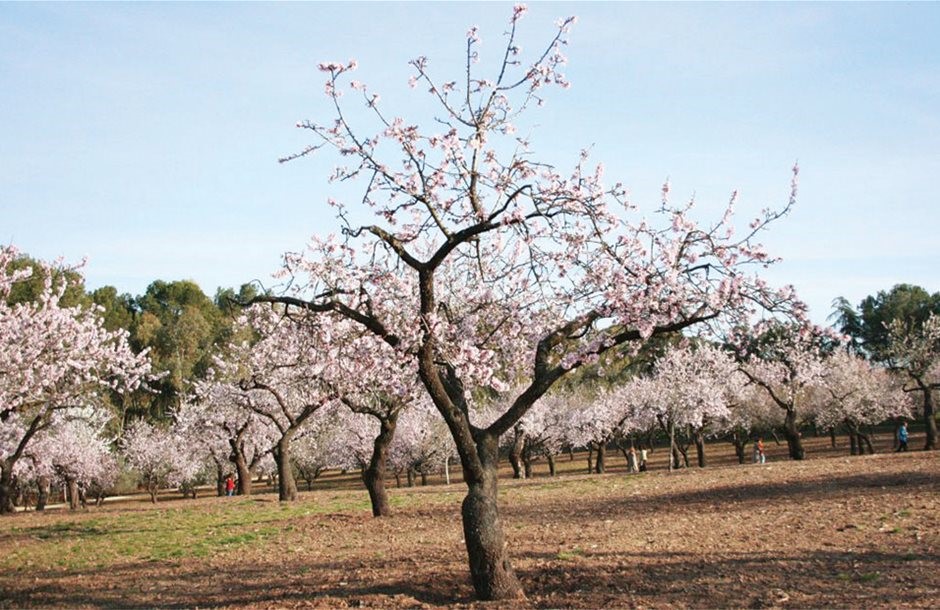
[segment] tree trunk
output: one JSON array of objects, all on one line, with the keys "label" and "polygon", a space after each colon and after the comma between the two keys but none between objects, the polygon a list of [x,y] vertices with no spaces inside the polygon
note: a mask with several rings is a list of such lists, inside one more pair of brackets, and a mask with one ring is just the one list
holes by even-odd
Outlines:
[{"label": "tree trunk", "polygon": [[278,442],[274,454],[277,466],[277,472],[279,501],[296,501],[298,493],[295,480],[292,472],[290,458],[290,445],[291,435],[284,435]]},{"label": "tree trunk", "polygon": [[390,507],[385,482],[386,465],[388,449],[393,439],[397,423],[397,415],[380,420],[380,431],[374,440],[372,453],[369,465],[363,471],[363,480],[369,494],[372,507],[372,512],[374,517],[390,516]]},{"label": "tree trunk", "polygon": [[38,511],[43,511],[46,507],[51,486],[50,481],[48,476],[40,476],[37,481],[38,491],[36,509]]},{"label": "tree trunk", "polygon": [[66,483],[67,494],[69,509],[72,510],[77,510],[79,507],[79,500],[80,502],[78,484],[75,479],[67,478]]},{"label": "tree trunk", "polygon": [[706,467],[705,444],[703,431],[699,429],[694,432],[694,440],[696,447],[698,466],[702,468]]},{"label": "tree trunk", "polygon": [[594,455],[593,444],[588,444],[588,453],[587,457],[588,467],[588,473],[590,474],[594,472]]},{"label": "tree trunk", "polygon": [[468,493],[462,504],[463,525],[473,585],[478,600],[495,600],[524,599],[524,592],[512,569],[507,550],[507,544],[498,514],[497,491],[498,439],[488,435],[482,435],[477,441],[476,452],[482,465],[482,478],[477,478],[471,469],[464,467],[464,474],[468,487]]},{"label": "tree trunk", "polygon": [[525,436],[520,427],[517,426],[514,430],[513,442],[510,448],[509,455],[509,459],[513,472],[513,478],[516,479],[524,478],[522,462],[522,454],[524,446]]},{"label": "tree trunk", "polygon": [[805,451],[803,447],[801,435],[796,422],[796,413],[794,409],[790,408],[786,410],[786,415],[784,423],[784,433],[788,446],[789,457],[794,460],[801,460],[805,459]]},{"label": "tree trunk", "polygon": [[421,471],[420,473],[421,481],[421,485],[423,486],[427,486],[428,484],[427,472],[425,471]]},{"label": "tree trunk", "polygon": [[934,410],[934,406],[932,398],[932,391],[929,386],[923,391],[924,397],[924,401],[923,408],[926,437],[925,450],[936,450],[938,447],[937,439],[938,435],[938,430]]},{"label": "tree trunk", "polygon": [[595,472],[598,474],[603,474],[605,471],[605,463],[606,447],[604,441],[596,444],[596,451]]},{"label": "tree trunk", "polygon": [[829,428],[830,439],[831,441],[831,447],[836,449],[837,445],[837,441],[836,430],[834,426]]},{"label": "tree trunk", "polygon": [[250,496],[252,492],[252,478],[249,466],[241,447],[234,440],[230,440],[230,444],[232,448],[230,459],[236,467],[238,495]]},{"label": "tree trunk", "polygon": [[860,454],[864,454],[864,447],[867,447],[868,454],[872,455],[875,454],[871,440],[870,435],[865,433],[859,432],[858,435],[858,443],[860,451]]},{"label": "tree trunk", "polygon": [[415,487],[415,473],[414,469],[409,467],[406,472],[407,487]]},{"label": "tree trunk", "polygon": [[529,479],[533,476],[533,459],[529,456],[524,454],[523,457],[524,474],[524,478]]},{"label": "tree trunk", "polygon": [[225,482],[225,472],[221,463],[217,463],[217,496],[222,497],[226,495]]},{"label": "tree trunk", "polygon": [[679,447],[678,443],[673,442],[671,453],[671,458],[672,466],[671,470],[677,470],[682,468],[684,462],[682,454]]},{"label": "tree trunk", "polygon": [[675,441],[675,428],[674,423],[670,420],[668,427],[670,450],[669,448],[670,454],[668,471],[671,472],[678,467],[678,459]]},{"label": "tree trunk", "polygon": [[859,454],[858,439],[857,434],[850,428],[848,433],[850,445],[850,455],[854,456]]},{"label": "tree trunk", "polygon": [[547,456],[547,460],[549,468],[549,473],[551,477],[556,476],[556,465],[555,458],[553,454],[549,453]]},{"label": "tree trunk", "polygon": [[746,450],[747,440],[746,436],[737,434],[739,433],[734,431],[732,438],[736,456],[740,465],[746,463]]},{"label": "tree trunk", "polygon": [[158,487],[156,481],[148,481],[147,485],[147,489],[153,504],[157,504],[157,497]]}]

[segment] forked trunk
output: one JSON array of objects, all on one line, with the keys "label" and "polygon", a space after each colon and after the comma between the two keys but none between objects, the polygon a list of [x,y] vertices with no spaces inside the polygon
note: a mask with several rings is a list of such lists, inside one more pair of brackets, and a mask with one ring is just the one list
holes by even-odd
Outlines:
[{"label": "forked trunk", "polygon": [[386,465],[388,449],[393,439],[397,423],[397,415],[389,418],[380,420],[380,432],[374,440],[372,453],[369,465],[363,471],[363,480],[369,494],[372,507],[373,517],[389,516],[391,512],[385,482]]},{"label": "forked trunk", "polygon": [[533,460],[530,455],[523,454],[524,478],[528,479],[532,478],[533,474]]},{"label": "forked trunk", "polygon": [[285,434],[279,441],[274,452],[274,456],[277,464],[279,501],[296,501],[298,493],[295,480],[292,472],[290,460],[290,443],[291,437]]},{"label": "forked trunk", "polygon": [[469,468],[463,469],[469,492],[462,503],[463,526],[473,585],[478,600],[498,600],[521,599],[525,597],[520,583],[514,573],[510,563],[505,536],[503,532],[497,506],[497,473],[498,451],[497,438],[485,435],[477,441],[476,451],[482,466],[482,479],[477,479]]},{"label": "forked trunk", "polygon": [[806,457],[802,442],[802,438],[796,422],[796,413],[794,409],[790,408],[786,410],[786,415],[783,428],[785,437],[787,441],[789,457],[794,460],[802,460]]}]

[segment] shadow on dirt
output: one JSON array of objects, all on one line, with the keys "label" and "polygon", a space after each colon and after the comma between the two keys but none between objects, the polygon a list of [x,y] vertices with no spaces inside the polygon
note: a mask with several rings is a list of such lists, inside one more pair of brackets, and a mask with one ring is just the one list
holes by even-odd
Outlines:
[{"label": "shadow on dirt", "polygon": [[[655,511],[660,513],[674,511],[686,511],[690,508],[702,505],[708,510],[740,509],[789,502],[801,504],[825,497],[830,500],[833,496],[852,496],[860,493],[891,496],[917,489],[935,491],[940,491],[940,481],[935,473],[921,472],[877,473],[835,476],[811,480],[789,481],[770,483],[733,483],[701,490],[694,490],[665,494],[659,493],[651,497],[635,494],[612,499],[602,499],[592,503],[592,512],[596,514]],[[557,513],[558,518],[567,518],[571,510],[569,504],[543,503],[537,506],[519,504],[505,507],[505,512],[513,519],[545,518]]]},{"label": "shadow on dirt", "polygon": [[[542,560],[541,567],[520,573],[531,595],[544,595],[548,605],[565,605],[564,598],[577,599],[580,604],[603,606],[617,598],[620,604],[629,599],[642,605],[669,605],[711,607],[757,607],[780,604],[788,598],[798,607],[816,607],[834,604],[843,607],[854,607],[923,605],[923,594],[912,591],[906,585],[905,567],[916,565],[935,575],[940,569],[940,556],[911,552],[815,552],[783,555],[760,552],[693,559],[683,553],[647,553],[587,554],[570,561],[555,561],[555,556],[529,557]],[[932,583],[919,583],[937,591],[940,582],[936,578]]]}]

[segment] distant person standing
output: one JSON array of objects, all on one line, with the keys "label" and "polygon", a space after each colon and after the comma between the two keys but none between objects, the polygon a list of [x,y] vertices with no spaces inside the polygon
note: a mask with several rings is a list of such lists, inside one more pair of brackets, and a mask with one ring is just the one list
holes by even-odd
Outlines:
[{"label": "distant person standing", "polygon": [[640,472],[647,472],[647,449],[642,448],[640,452],[639,467]]},{"label": "distant person standing", "polygon": [[235,482],[232,476],[229,474],[225,481],[225,485],[226,495],[230,497],[234,495],[235,486]]},{"label": "distant person standing", "polygon": [[898,447],[896,452],[907,451],[908,449],[908,439],[909,437],[906,422],[902,422],[898,430],[897,436],[898,442]]},{"label": "distant person standing", "polygon": [[754,445],[754,453],[753,460],[755,464],[765,464],[766,459],[762,437],[758,437]]}]

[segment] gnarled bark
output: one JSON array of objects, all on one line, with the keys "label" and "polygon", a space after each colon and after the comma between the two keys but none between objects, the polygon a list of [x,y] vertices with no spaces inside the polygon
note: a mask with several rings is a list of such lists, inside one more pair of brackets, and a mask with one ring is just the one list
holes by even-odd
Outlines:
[{"label": "gnarled bark", "polygon": [[472,580],[478,600],[492,600],[523,599],[524,592],[511,566],[497,506],[497,438],[483,434],[477,441],[477,451],[482,467],[479,472],[464,472],[468,487],[468,493],[462,504],[464,534],[468,552]]},{"label": "gnarled bark", "polygon": [[363,470],[362,477],[369,494],[372,507],[372,512],[375,517],[387,516],[391,514],[385,482],[386,465],[388,449],[393,439],[397,423],[397,415],[380,420],[380,433],[374,440],[372,453],[369,465]]}]

